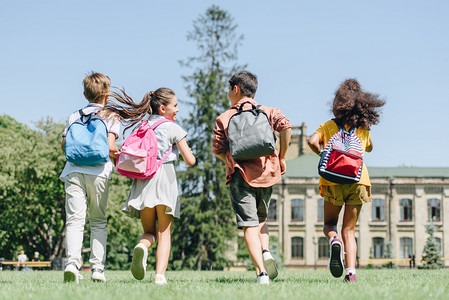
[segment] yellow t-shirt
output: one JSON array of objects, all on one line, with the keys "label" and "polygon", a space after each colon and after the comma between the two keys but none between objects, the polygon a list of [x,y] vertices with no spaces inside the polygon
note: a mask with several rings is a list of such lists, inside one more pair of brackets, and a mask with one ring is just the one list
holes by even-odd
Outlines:
[{"label": "yellow t-shirt", "polygon": [[[333,120],[330,120],[320,125],[316,132],[320,137],[320,142],[325,146],[332,136],[340,130]],[[359,138],[363,149],[363,154],[365,154],[365,149],[370,146],[370,131],[361,127],[359,127],[356,132],[356,134]],[[358,183],[359,184],[367,186],[371,186],[368,171],[365,163],[363,163],[362,172],[360,180]],[[336,185],[338,184],[326,180],[320,177],[319,185]],[[349,125],[345,125],[347,131],[350,129]]]}]

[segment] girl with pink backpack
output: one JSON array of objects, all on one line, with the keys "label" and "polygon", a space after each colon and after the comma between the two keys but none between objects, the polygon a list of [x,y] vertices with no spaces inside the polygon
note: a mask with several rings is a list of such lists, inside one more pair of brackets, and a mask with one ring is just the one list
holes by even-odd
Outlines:
[{"label": "girl with pink backpack", "polygon": [[[139,242],[134,248],[131,269],[132,274],[136,279],[141,280],[145,278],[148,252],[148,248],[158,241],[157,250],[156,274],[154,278],[154,284],[168,284],[165,275],[171,248],[171,230],[173,218],[179,218],[180,212],[180,204],[178,200],[178,189],[174,164],[180,152],[187,166],[193,166],[196,160],[185,139],[187,133],[178,125],[174,123],[178,110],[177,99],[173,91],[168,88],[160,88],[156,90],[146,93],[140,103],[135,103],[123,90],[119,90],[111,95],[120,105],[110,100],[105,108],[108,114],[115,114],[127,125],[126,130],[141,122],[138,128],[125,142],[118,157],[117,170],[122,174],[129,177],[135,178],[129,195],[122,210],[131,217],[140,218],[144,232],[141,236]],[[156,144],[157,148],[150,150]],[[143,161],[148,158],[148,162]]]}]

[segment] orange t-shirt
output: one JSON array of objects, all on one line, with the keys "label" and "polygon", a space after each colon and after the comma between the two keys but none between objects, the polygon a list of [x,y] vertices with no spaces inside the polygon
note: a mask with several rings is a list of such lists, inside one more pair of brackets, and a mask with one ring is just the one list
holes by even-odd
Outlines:
[{"label": "orange t-shirt", "polygon": [[[320,141],[325,147],[330,138],[336,133],[340,131],[337,125],[333,120],[330,120],[320,125],[316,132],[320,137]],[[365,149],[370,146],[370,131],[361,127],[359,127],[356,132],[357,137],[359,137],[362,146],[363,154],[365,154]],[[370,180],[367,168],[365,163],[363,163],[362,172],[360,180],[358,183],[367,186],[371,186]],[[320,177],[319,185],[336,185],[338,184],[326,180]],[[348,130],[351,128],[345,124],[346,130]]]},{"label": "orange t-shirt", "polygon": [[[279,159],[277,151],[271,155],[245,161],[235,161],[232,156],[229,149],[229,142],[227,134],[229,119],[238,111],[234,109],[228,109],[217,118],[213,131],[214,135],[212,149],[215,154],[220,154],[224,153],[226,157],[226,183],[229,184],[236,167],[241,171],[243,177],[248,184],[253,187],[269,187],[277,183],[281,178]],[[265,106],[259,107],[266,113],[274,130],[279,132],[292,127],[289,121],[278,109]],[[249,100],[247,98],[239,101],[234,107],[238,108],[244,102]],[[249,102],[257,106],[256,100],[250,99]]]}]

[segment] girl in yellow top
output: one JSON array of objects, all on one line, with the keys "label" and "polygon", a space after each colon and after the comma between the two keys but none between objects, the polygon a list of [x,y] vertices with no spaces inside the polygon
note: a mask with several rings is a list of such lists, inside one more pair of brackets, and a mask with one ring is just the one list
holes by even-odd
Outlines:
[{"label": "girl in yellow top", "polygon": [[[344,204],[345,205],[342,229],[342,236],[345,248],[346,275],[343,281],[356,282],[355,270],[357,247],[355,239],[355,227],[362,205],[371,201],[370,182],[367,166],[363,164],[360,182],[351,184],[339,184],[328,181],[321,177],[319,183],[321,195],[324,199],[324,223],[323,232],[329,240],[331,249],[329,267],[333,276],[339,277],[343,274],[344,268],[342,257],[342,243],[338,237],[337,228],[338,216]],[[373,145],[370,136],[370,126],[379,123],[379,109],[386,103],[377,96],[362,90],[357,80],[349,79],[343,82],[335,94],[332,110],[336,121],[330,120],[320,125],[308,142],[310,148],[318,155],[333,135],[340,130],[336,123],[345,124],[347,131],[352,127],[358,127],[356,134],[359,138],[362,145],[363,153],[372,151]]]}]

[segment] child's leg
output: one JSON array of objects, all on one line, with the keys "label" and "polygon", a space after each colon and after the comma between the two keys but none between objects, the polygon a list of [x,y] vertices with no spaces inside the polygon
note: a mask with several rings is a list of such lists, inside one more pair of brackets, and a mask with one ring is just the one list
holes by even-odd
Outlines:
[{"label": "child's leg", "polygon": [[259,223],[259,237],[261,245],[262,250],[269,250],[269,233],[268,228],[265,221]]},{"label": "child's leg", "polygon": [[338,234],[337,227],[338,217],[342,207],[341,206],[337,206],[328,201],[324,201],[324,224],[323,231],[325,235],[328,239],[330,239]]},{"label": "child's leg", "polygon": [[109,180],[106,178],[90,175],[84,175],[86,179],[87,194],[88,200],[88,218],[91,230],[91,238],[90,242],[91,246],[91,253],[89,262],[92,264],[92,268],[99,268],[103,271],[106,257],[107,229],[107,222],[106,213],[108,196]]},{"label": "child's leg", "polygon": [[67,264],[74,264],[79,270],[82,264],[81,254],[85,221],[86,216],[87,202],[83,175],[79,173],[75,173],[68,175],[68,178],[65,182],[66,202],[65,200],[66,220],[66,246]]},{"label": "child's leg", "polygon": [[156,209],[154,206],[153,208],[145,207],[144,209],[140,211],[140,216],[141,222],[144,232],[141,236],[140,239],[139,243],[143,244],[144,245],[148,248],[152,246],[156,241]]},{"label": "child's leg", "polygon": [[355,229],[357,220],[361,209],[361,205],[351,205],[345,204],[345,208],[343,220],[342,232],[342,236],[345,250],[346,254],[345,259],[347,268],[355,268],[356,264],[356,260],[357,246],[355,239]]},{"label": "child's leg", "polygon": [[173,216],[165,213],[166,207],[165,205],[157,205],[156,210],[158,219],[157,230],[157,236],[158,242],[156,256],[156,274],[165,274],[170,254],[171,246],[171,231],[173,219]]},{"label": "child's leg", "polygon": [[262,272],[266,272],[263,262],[262,252],[261,249],[262,249],[261,242],[259,234],[259,229],[258,225],[253,227],[243,227],[243,231],[245,240],[245,243],[251,258],[256,269],[256,273],[259,274]]}]

